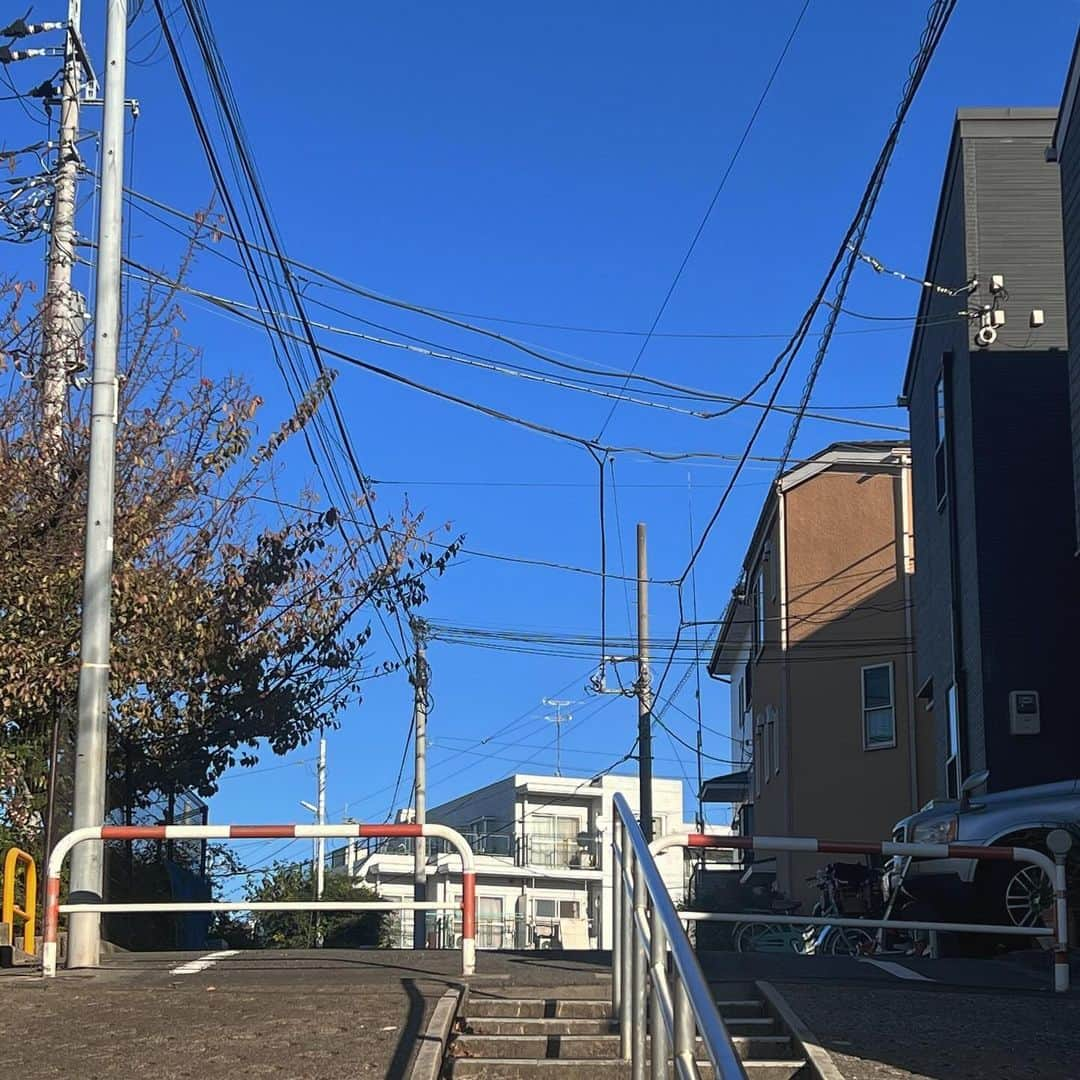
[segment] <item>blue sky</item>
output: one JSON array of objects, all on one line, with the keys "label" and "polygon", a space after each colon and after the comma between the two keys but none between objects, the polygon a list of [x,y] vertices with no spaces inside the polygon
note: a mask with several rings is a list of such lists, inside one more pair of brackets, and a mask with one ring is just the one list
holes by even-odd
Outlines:
[{"label": "blue sky", "polygon": [[[778,0],[768,5],[601,3],[338,4],[211,4],[219,40],[287,250],[294,256],[377,290],[439,308],[541,323],[637,330],[649,326],[802,3]],[[801,316],[853,211],[894,111],[923,23],[925,3],[870,5],[853,0],[813,0],[789,55],[659,327],[662,332],[709,331],[725,338],[655,337],[638,370],[723,393],[745,393]],[[477,549],[597,567],[596,467],[584,452],[346,368],[336,386],[364,470],[381,482],[379,508],[394,511],[405,497],[434,524],[449,521]],[[1019,19],[1013,3],[961,1],[906,126],[865,248],[885,262],[921,276],[954,112],[958,106],[1056,104],[1076,29],[1077,4],[1034,2]],[[435,644],[430,648],[435,706],[431,719],[430,800],[434,804],[515,769],[551,769],[554,739],[543,696],[582,700],[591,662]],[[433,588],[428,618],[458,625],[598,633],[600,595],[594,578],[463,556]],[[134,27],[129,93],[142,103],[133,163],[135,188],[183,210],[205,205],[212,186],[149,5]],[[700,531],[731,472],[723,463],[660,464],[628,455],[616,463],[618,520],[609,506],[608,552],[615,572],[633,554],[635,521],[648,522],[652,576],[676,577],[687,560],[691,518]],[[330,815],[384,818],[409,720],[411,695],[403,676],[378,681],[329,738]],[[327,340],[363,358],[487,405],[584,436],[596,435],[610,402],[367,344]],[[813,396],[819,408],[895,403],[910,338],[910,323],[843,319]],[[228,776],[210,806],[213,821],[292,820],[315,789],[310,746],[264,771]],[[773,468],[753,465],[745,471],[697,567],[699,618],[720,617]],[[621,404],[605,436],[614,444],[735,453],[744,446],[754,414],[707,421]],[[187,334],[205,348],[208,370],[242,372],[267,400],[267,430],[286,409],[281,383],[260,333],[191,304]],[[633,701],[607,699],[578,706],[563,733],[563,771],[587,776],[630,748],[637,718]],[[634,359],[641,338],[493,323],[484,324],[596,364],[625,369]],[[512,356],[497,345],[339,293],[307,294],[402,331],[497,359]],[[919,289],[861,267],[847,302],[854,311],[901,317],[914,313]],[[175,257],[175,238],[141,214],[134,221],[133,256],[164,268]],[[207,254],[191,274],[198,288],[250,300],[240,272]],[[796,449],[807,454],[838,438],[875,437],[875,433],[807,420]],[[659,774],[694,776],[692,756],[657,732]],[[671,589],[655,587],[651,597],[654,636],[670,637],[677,620]],[[705,723],[727,730],[726,688],[704,681]],[[609,588],[609,632],[626,635],[630,603],[616,581]],[[11,145],[34,131],[13,102],[3,102],[3,141]],[[300,489],[312,471],[298,444],[287,458],[285,486]],[[758,451],[775,455],[782,448],[789,418],[777,415],[766,427]],[[705,751],[720,760],[734,756],[728,739],[706,732]],[[809,352],[797,364],[781,399],[798,400]],[[664,720],[692,743],[694,723],[673,709]],[[86,14],[88,39],[100,51],[99,3]],[[895,408],[849,414],[903,424]],[[46,76],[24,65],[12,74],[26,87]],[[37,250],[20,250],[25,272],[38,275]],[[515,725],[473,753],[470,744],[517,719]],[[692,678],[677,703],[695,713]],[[34,17],[59,15],[39,2]],[[315,318],[343,319],[313,306]]]}]

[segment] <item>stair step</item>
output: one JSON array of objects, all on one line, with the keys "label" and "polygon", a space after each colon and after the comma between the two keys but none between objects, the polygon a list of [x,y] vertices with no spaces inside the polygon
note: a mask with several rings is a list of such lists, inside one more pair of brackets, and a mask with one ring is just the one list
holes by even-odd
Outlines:
[{"label": "stair step", "polygon": [[541,1036],[564,1035],[607,1035],[617,1031],[617,1025],[614,1020],[606,1018],[523,1017],[478,1017],[470,1016],[465,1020],[468,1034],[481,1035],[536,1035]]},{"label": "stair step", "polygon": [[490,1035],[467,1034],[455,1036],[452,1054],[466,1058],[515,1059],[550,1059],[573,1060],[614,1058],[619,1052],[619,1040],[617,1035],[578,1034],[574,1035],[513,1035]]},{"label": "stair step", "polygon": [[604,999],[485,998],[473,996],[468,1001],[467,1011],[469,1018],[548,1018],[571,1019],[610,1019],[612,1015],[611,1002]]},{"label": "stair step", "polygon": [[[512,1060],[508,1061],[490,1058],[453,1058],[448,1073],[455,1080],[543,1080],[547,1078],[557,1077],[561,1080],[591,1080],[597,1078],[622,1080],[631,1076],[630,1063],[615,1058],[574,1061],[554,1059]],[[771,1076],[760,1080],[774,1080]]]},{"label": "stair step", "polygon": [[[449,1074],[453,1080],[549,1080],[554,1077],[560,1080],[627,1080],[631,1075],[630,1063],[614,1058],[584,1060],[536,1059],[503,1060],[491,1058],[461,1058],[451,1059]],[[768,1060],[762,1059],[743,1063],[750,1080],[797,1080],[810,1075],[803,1060]],[[711,1065],[706,1062],[697,1062],[703,1080],[711,1080],[713,1074]]]},{"label": "stair step", "polygon": [[725,1026],[731,1036],[773,1035],[779,1032],[777,1020],[769,1015],[761,1017],[723,1017]]},{"label": "stair step", "polygon": [[740,1057],[746,1062],[753,1060],[763,1060],[792,1059],[793,1052],[792,1041],[790,1035],[754,1035],[752,1036],[733,1036],[732,1041]]},{"label": "stair step", "polygon": [[765,1011],[765,1002],[759,999],[717,999],[716,1004],[721,1016],[726,1020],[730,1017],[754,1017],[763,1015]]},{"label": "stair step", "polygon": [[743,1064],[749,1080],[792,1080],[817,1076],[803,1059],[788,1059],[768,1060],[768,1059],[744,1061]]}]

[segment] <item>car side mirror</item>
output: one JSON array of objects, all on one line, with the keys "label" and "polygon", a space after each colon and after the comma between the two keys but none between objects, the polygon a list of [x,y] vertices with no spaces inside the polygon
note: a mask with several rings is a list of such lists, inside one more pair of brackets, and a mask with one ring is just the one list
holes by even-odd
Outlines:
[{"label": "car side mirror", "polygon": [[990,772],[987,768],[969,775],[963,782],[961,786],[961,807],[965,808],[970,805],[971,797],[972,792],[986,783],[989,778]]}]

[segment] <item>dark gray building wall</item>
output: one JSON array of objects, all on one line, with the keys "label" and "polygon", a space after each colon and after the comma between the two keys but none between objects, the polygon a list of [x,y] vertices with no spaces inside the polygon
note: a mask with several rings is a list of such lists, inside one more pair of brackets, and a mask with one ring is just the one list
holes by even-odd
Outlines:
[{"label": "dark gray building wall", "polygon": [[1080,117],[1077,113],[1077,85],[1080,81],[1080,36],[1066,81],[1064,100],[1055,140],[1055,150],[1060,170],[1069,342],[1069,381],[1072,440],[1071,453],[1073,472],[1074,507],[1076,533],[1080,547]]},{"label": "dark gray building wall", "polygon": [[[1073,538],[1071,439],[1066,355],[1060,351],[1039,354],[987,353],[972,356],[976,519],[982,652],[981,713],[987,767],[991,768],[992,788],[1002,789],[1075,777],[1080,774],[1080,739],[1075,688],[1076,636],[1073,617],[1080,599]],[[1040,696],[1042,730],[1039,736],[1016,736],[1009,734],[1009,693],[1013,690],[1036,690]]]},{"label": "dark gray building wall", "polygon": [[[992,791],[1080,774],[1080,729],[1069,704],[1069,665],[1060,661],[1077,595],[1077,569],[1071,557],[1071,501],[1061,204],[1056,170],[1047,168],[1044,154],[1055,124],[1053,110],[965,110],[958,113],[928,265],[927,279],[951,288],[977,278],[980,284],[969,298],[925,291],[904,388],[910,411],[916,544],[915,613],[917,686],[933,680],[938,793],[944,796],[947,737],[945,695],[955,676],[959,694],[964,773],[989,767]],[[967,306],[990,302],[990,275],[1005,276],[1007,322],[994,345],[984,350],[973,345],[974,324],[957,314]],[[944,504],[938,505],[934,463],[937,378],[946,371],[949,492]],[[1043,734],[1023,737],[1009,735],[1008,692],[1015,689],[1041,692]],[[1032,308],[1045,312],[1045,325],[1036,331],[1028,326]],[[1046,568],[1047,588],[1034,585]]]}]

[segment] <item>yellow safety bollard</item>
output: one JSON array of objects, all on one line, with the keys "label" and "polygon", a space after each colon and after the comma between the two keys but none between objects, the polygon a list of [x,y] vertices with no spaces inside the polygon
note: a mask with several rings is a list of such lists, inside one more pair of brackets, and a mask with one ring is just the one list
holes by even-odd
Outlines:
[{"label": "yellow safety bollard", "polygon": [[[10,940],[14,943],[14,919],[19,918],[23,924],[23,951],[33,954],[35,944],[35,925],[37,894],[37,878],[36,863],[33,857],[23,850],[12,847],[6,854],[4,861],[2,901],[0,905],[0,924],[6,924],[10,929]],[[18,906],[15,902],[16,880],[20,863],[25,867],[24,879],[25,891],[24,906]]]}]

